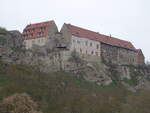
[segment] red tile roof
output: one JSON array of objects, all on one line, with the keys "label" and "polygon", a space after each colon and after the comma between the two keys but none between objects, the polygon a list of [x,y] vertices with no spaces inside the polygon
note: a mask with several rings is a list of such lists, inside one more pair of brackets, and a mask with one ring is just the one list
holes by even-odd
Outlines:
[{"label": "red tile roof", "polygon": [[120,47],[128,49],[135,50],[136,48],[131,44],[133,43],[123,40],[122,40],[112,37],[101,34],[97,32],[95,32],[85,29],[69,24],[63,24],[66,25],[68,29],[71,34],[79,37],[86,38],[93,40],[100,41],[100,42],[114,46]]},{"label": "red tile roof", "polygon": [[45,22],[44,22],[32,24],[27,25],[23,31],[23,35],[22,33],[24,40],[27,40],[37,38],[44,37],[48,35],[49,26],[55,21],[47,21]]}]

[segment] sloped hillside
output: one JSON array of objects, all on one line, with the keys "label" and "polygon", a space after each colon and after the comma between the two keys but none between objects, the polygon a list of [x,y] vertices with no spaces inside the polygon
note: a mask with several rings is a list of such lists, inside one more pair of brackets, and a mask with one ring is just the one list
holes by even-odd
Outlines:
[{"label": "sloped hillside", "polygon": [[[148,113],[150,110],[150,99],[149,95],[149,91],[140,91],[136,93],[137,94],[128,91],[121,85],[113,83],[108,86],[99,86],[93,83],[86,82],[86,81],[81,78],[78,78],[74,76],[70,73],[62,72],[50,73],[46,74],[38,71],[38,67],[34,67],[22,65],[16,65],[8,64],[1,62],[0,63],[0,100],[17,93],[26,93],[30,95],[38,104],[43,113],[99,113],[131,113],[129,112],[136,113]],[[132,107],[138,111],[135,112],[131,112],[134,111]]]}]

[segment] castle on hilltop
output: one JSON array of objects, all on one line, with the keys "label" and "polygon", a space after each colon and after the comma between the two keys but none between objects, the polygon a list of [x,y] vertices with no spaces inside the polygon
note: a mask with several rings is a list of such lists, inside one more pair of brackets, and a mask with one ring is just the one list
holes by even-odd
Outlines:
[{"label": "castle on hilltop", "polygon": [[[54,21],[46,21],[48,22],[44,22],[33,24],[31,24],[27,25],[23,31],[22,35],[24,40],[24,44],[26,49],[31,49],[35,45],[42,46],[49,45],[53,45],[54,48],[65,48],[67,52],[69,51],[70,53],[74,51],[76,51],[79,55],[79,56],[85,60],[90,61],[94,61],[96,62],[102,60],[111,61],[114,63],[124,65],[131,65],[129,64],[136,65],[143,65],[145,61],[145,59],[144,54],[143,54],[141,49],[136,49],[132,43],[131,42],[115,38],[111,36],[108,36],[82,28],[69,24],[64,24],[59,33],[58,29]],[[54,44],[49,40],[53,39],[57,39],[56,44]]]}]

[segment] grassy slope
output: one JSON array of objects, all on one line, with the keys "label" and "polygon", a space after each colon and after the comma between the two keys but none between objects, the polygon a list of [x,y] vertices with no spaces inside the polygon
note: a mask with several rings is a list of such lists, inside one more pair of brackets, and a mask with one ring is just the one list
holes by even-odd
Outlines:
[{"label": "grassy slope", "polygon": [[71,73],[61,72],[45,74],[40,72],[36,69],[33,67],[26,66],[20,65],[12,65],[8,64],[0,63],[0,100],[1,100],[6,97],[15,93],[20,93],[25,92],[31,95],[35,101],[37,101],[39,104],[44,113],[68,113],[72,112],[91,113],[108,113],[115,112],[120,110],[121,103],[123,103],[125,99],[126,95],[128,95],[129,92],[124,89],[125,88],[115,86],[111,86],[104,88],[100,86],[98,86],[92,83],[89,83],[79,78],[78,78],[71,76]]}]

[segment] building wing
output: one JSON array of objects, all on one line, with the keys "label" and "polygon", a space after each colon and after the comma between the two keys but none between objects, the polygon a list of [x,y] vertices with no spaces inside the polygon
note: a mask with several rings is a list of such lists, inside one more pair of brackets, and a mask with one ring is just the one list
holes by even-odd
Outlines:
[{"label": "building wing", "polygon": [[93,40],[100,41],[100,42],[114,46],[120,47],[136,51],[136,49],[131,42],[126,41],[124,40],[120,40],[120,39],[109,36],[104,35],[97,32],[92,31],[82,28],[69,24],[65,24],[67,27],[69,31],[72,35],[84,38],[87,38]]}]

